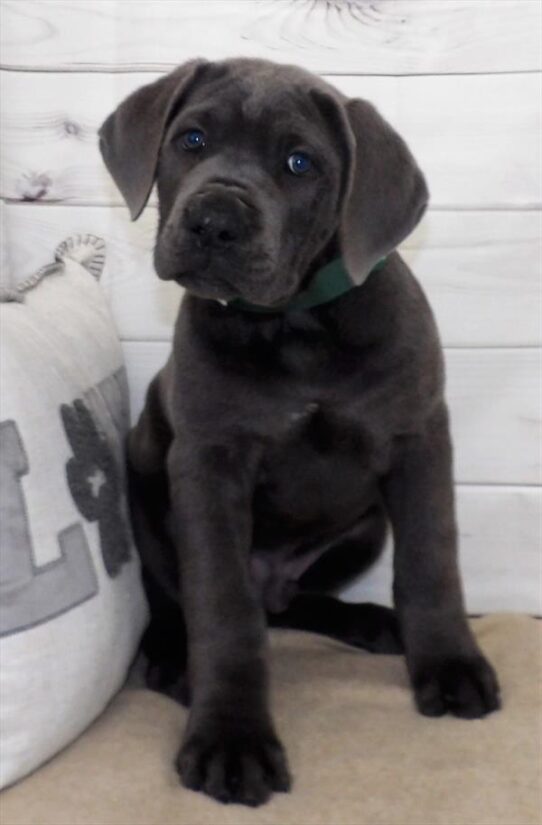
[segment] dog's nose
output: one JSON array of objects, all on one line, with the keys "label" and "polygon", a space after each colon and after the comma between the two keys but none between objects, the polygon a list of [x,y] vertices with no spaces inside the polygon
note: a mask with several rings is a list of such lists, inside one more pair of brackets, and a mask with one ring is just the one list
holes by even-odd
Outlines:
[{"label": "dog's nose", "polygon": [[247,209],[233,196],[206,194],[194,196],[186,206],[184,216],[184,223],[186,228],[197,240],[198,245],[215,248],[222,248],[230,246],[238,242],[248,234],[249,228],[248,216],[244,214]]}]

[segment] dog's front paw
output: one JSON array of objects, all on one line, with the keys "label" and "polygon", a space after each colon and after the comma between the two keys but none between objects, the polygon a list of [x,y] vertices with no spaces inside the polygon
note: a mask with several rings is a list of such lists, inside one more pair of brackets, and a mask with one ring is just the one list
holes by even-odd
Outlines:
[{"label": "dog's front paw", "polygon": [[258,725],[253,729],[241,721],[238,726],[230,721],[225,725],[219,721],[209,720],[200,725],[186,739],[177,757],[176,766],[184,787],[203,792],[223,803],[239,803],[254,807],[265,803],[273,792],[288,792],[291,782],[284,749],[272,730],[262,730]]},{"label": "dog's front paw", "polygon": [[458,717],[469,719],[480,718],[500,708],[501,704],[498,680],[492,667],[482,655],[478,654],[470,657],[452,656],[433,659],[411,669],[413,687],[417,706],[422,714],[434,717],[450,713]]}]

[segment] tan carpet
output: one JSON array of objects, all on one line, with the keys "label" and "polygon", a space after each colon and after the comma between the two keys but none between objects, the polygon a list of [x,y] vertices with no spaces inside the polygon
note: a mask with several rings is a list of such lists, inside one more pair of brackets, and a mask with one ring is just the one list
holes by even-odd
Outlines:
[{"label": "tan carpet", "polygon": [[371,656],[319,637],[289,631],[273,632],[273,699],[278,727],[288,750],[295,783],[291,795],[280,795],[258,810],[222,805],[180,787],[172,766],[186,712],[167,698],[139,689],[124,689],[100,719],[75,743],[33,775],[0,795],[2,825],[286,825],[538,825],[542,822],[541,791],[541,622],[518,616],[492,616],[472,622],[478,638],[500,673],[505,709],[485,720],[426,719],[414,712],[402,658]]}]

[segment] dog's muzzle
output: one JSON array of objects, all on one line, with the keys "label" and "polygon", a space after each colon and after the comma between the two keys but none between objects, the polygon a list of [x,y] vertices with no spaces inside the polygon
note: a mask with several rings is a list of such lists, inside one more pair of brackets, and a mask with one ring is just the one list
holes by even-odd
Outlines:
[{"label": "dog's muzzle", "polygon": [[200,249],[221,250],[243,244],[250,240],[256,230],[255,209],[245,197],[240,195],[234,188],[230,190],[222,186],[208,189],[194,194],[186,204],[183,215],[183,226],[190,242]]}]

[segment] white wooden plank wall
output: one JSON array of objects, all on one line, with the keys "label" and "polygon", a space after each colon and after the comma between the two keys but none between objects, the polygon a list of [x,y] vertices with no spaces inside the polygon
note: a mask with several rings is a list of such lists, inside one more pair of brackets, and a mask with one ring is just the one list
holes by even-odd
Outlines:
[{"label": "white wooden plank wall", "polygon": [[[541,111],[542,85],[540,36],[542,5],[538,0],[2,0],[1,82],[2,104],[1,194],[6,204],[3,240],[12,269],[22,278],[49,259],[56,244],[72,233],[93,233],[106,239],[108,254],[104,280],[127,358],[134,415],[140,409],[146,385],[166,357],[181,291],[157,280],[152,271],[151,252],[156,223],[155,200],[137,224],[131,224],[97,151],[96,128],[126,94],[184,60],[199,56],[216,59],[243,54],[296,63],[326,76],[347,94],[371,99],[409,142],[429,181],[433,201],[426,217],[402,250],[422,282],[436,314],[445,348],[454,441],[461,556],[469,611],[512,610],[542,613],[540,445],[542,313],[541,290]],[[379,565],[344,596],[389,601],[390,548]]]}]

